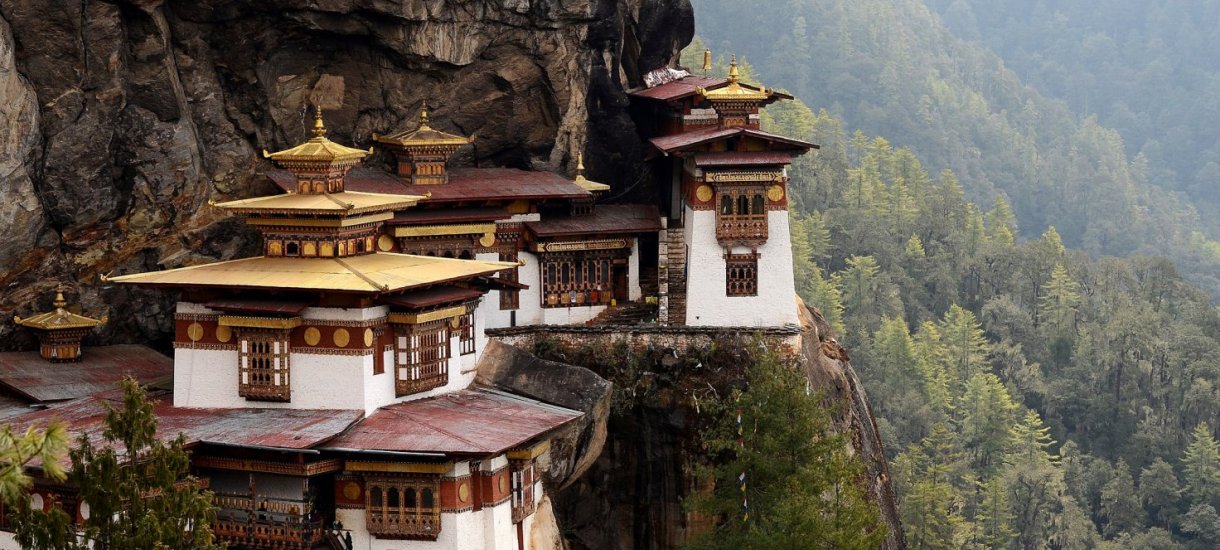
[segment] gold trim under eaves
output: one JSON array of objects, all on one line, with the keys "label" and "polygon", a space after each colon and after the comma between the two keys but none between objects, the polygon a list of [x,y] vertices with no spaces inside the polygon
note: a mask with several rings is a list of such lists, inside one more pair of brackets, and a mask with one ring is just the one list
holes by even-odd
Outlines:
[{"label": "gold trim under eaves", "polygon": [[290,330],[301,325],[302,321],[300,317],[282,318],[253,317],[233,316],[220,316],[218,322],[220,326]]},{"label": "gold trim under eaves", "polygon": [[528,460],[536,458],[550,449],[551,444],[550,440],[546,440],[529,448],[509,451],[506,457],[511,460]]},{"label": "gold trim under eaves", "polygon": [[419,463],[355,461],[347,460],[345,470],[349,472],[370,472],[403,473],[437,474],[442,475],[452,471],[453,463]]},{"label": "gold trim under eaves", "polygon": [[323,227],[347,227],[370,223],[374,223],[392,219],[395,214],[391,211],[355,217],[331,219],[301,218],[247,218],[246,223],[251,225],[272,226]]},{"label": "gold trim under eaves", "polygon": [[496,224],[492,223],[484,224],[433,225],[429,226],[400,226],[394,228],[394,237],[412,237],[479,234],[494,234],[496,230]]},{"label": "gold trim under eaves", "polygon": [[418,313],[411,313],[391,312],[388,316],[389,323],[394,324],[418,324],[437,320],[453,318],[467,313],[467,307],[464,305],[460,305],[433,311]]}]

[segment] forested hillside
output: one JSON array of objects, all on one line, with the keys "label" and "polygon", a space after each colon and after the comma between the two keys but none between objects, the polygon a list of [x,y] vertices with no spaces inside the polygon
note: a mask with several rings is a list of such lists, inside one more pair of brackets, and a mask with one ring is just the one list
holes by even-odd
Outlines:
[{"label": "forested hillside", "polygon": [[771,107],[765,121],[769,128],[823,144],[818,155],[799,160],[792,170],[792,196],[797,203],[792,234],[799,292],[838,326],[868,390],[887,447],[908,541],[912,548],[1163,548],[1214,548],[1220,545],[1220,451],[1214,422],[1220,412],[1220,319],[1207,294],[1182,279],[1168,260],[1145,256],[1095,260],[1066,248],[1054,226],[1023,244],[1014,240],[1019,226],[1003,198],[983,209],[968,201],[951,171],[929,176],[912,150],[894,147],[881,138],[845,137],[840,120],[797,104]]},{"label": "forested hillside", "polygon": [[1220,224],[1220,140],[1216,130],[1220,125],[1220,57],[1215,54],[1220,35],[1220,3],[1200,0],[1174,0],[1155,2],[1132,0],[1058,0],[1054,2],[1021,0],[924,0],[957,37],[978,42],[1002,57],[1006,65],[1041,93],[1064,100],[1075,114],[1096,115],[1101,124],[1121,132],[1128,156],[1142,155],[1149,168],[1148,181],[1186,192],[1196,203],[1205,221],[1215,228]]},{"label": "forested hillside", "polygon": [[720,0],[695,0],[698,34],[718,56],[732,52],[746,57],[763,83],[789,89],[813,107],[829,109],[850,128],[884,136],[898,145],[911,147],[929,171],[954,170],[968,199],[989,205],[997,194],[1006,197],[1027,238],[1036,238],[1046,226],[1055,225],[1066,246],[1094,255],[1156,254],[1171,257],[1185,276],[1220,295],[1220,246],[1206,238],[1199,215],[1184,197],[1159,186],[1165,172],[1145,156],[1129,157],[1120,134],[1091,117],[1081,118],[1062,101],[1049,99],[1021,81],[993,52],[956,38],[920,0],[787,0],[768,3],[766,10],[749,3]]}]

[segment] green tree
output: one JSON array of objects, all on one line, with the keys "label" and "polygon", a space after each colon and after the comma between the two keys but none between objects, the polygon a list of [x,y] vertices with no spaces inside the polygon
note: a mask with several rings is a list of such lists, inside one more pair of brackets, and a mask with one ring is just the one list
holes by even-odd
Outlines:
[{"label": "green tree", "polygon": [[123,402],[117,407],[110,407],[105,417],[104,446],[96,447],[83,435],[71,453],[71,468],[67,480],[78,490],[81,501],[89,505],[91,513],[80,528],[74,525],[74,519],[57,506],[48,512],[28,511],[18,517],[15,531],[22,548],[55,549],[133,549],[137,548],[220,549],[214,542],[210,525],[215,516],[210,493],[201,489],[198,481],[189,475],[189,459],[182,434],[167,444],[156,437],[157,419],[147,395],[134,379],[128,378],[122,382]]},{"label": "green tree", "polygon": [[7,424],[0,428],[0,499],[9,506],[15,506],[24,500],[25,490],[31,485],[31,480],[25,471],[26,464],[36,459],[40,462],[44,475],[53,480],[62,480],[65,474],[59,463],[66,448],[67,437],[64,425],[56,423],[49,426],[44,430],[30,428],[20,434],[14,432],[11,425]]},{"label": "green tree", "polygon": [[1159,457],[1150,465],[1142,469],[1139,478],[1139,497],[1146,511],[1167,531],[1177,514],[1177,508],[1181,492],[1177,478],[1171,465]]},{"label": "green tree", "polygon": [[1192,435],[1192,440],[1185,453],[1183,460],[1183,478],[1185,482],[1186,492],[1192,505],[1205,504],[1213,504],[1220,495],[1220,444],[1212,435],[1207,422],[1201,422],[1196,427]]},{"label": "green tree", "polygon": [[[879,522],[877,508],[866,501],[860,482],[861,465],[846,453],[849,443],[844,435],[831,433],[830,413],[820,396],[808,394],[806,380],[793,365],[784,363],[773,351],[756,358],[749,369],[747,387],[711,411],[715,420],[705,434],[704,442],[715,464],[699,468],[698,475],[712,479],[713,493],[690,499],[689,507],[724,519],[713,532],[692,541],[690,548],[876,548],[885,537],[885,526]],[[742,512],[743,496],[750,503],[748,516]],[[738,476],[745,472],[744,491]],[[738,432],[738,414],[741,418],[742,432]]]},{"label": "green tree", "polygon": [[959,512],[961,500],[953,485],[960,468],[961,454],[957,447],[954,435],[945,424],[937,423],[919,445],[913,445],[894,461],[895,484],[900,494],[900,512],[909,547],[915,550],[946,550],[956,548],[955,539],[964,522]]},{"label": "green tree", "polygon": [[960,434],[963,448],[971,454],[975,468],[986,478],[999,466],[1004,451],[1010,447],[1011,435],[1018,408],[998,378],[990,372],[977,372],[966,381],[962,397],[957,408],[960,419]]},{"label": "green tree", "polygon": [[1182,519],[1181,526],[1183,531],[1194,535],[1196,544],[1192,544],[1191,548],[1217,548],[1220,544],[1220,516],[1210,504],[1199,503],[1192,506]]},{"label": "green tree", "polygon": [[1114,475],[1103,487],[1101,493],[1101,512],[1106,521],[1103,532],[1109,539],[1124,533],[1137,533],[1144,524],[1145,515],[1139,501],[1130,469],[1124,460],[1120,459],[1113,470]]},{"label": "green tree", "polygon": [[1080,286],[1068,273],[1063,264],[1059,263],[1054,268],[1043,292],[1039,306],[1043,321],[1050,324],[1055,330],[1053,337],[1070,337],[1074,331],[1077,311],[1081,303]]},{"label": "green tree", "polygon": [[989,347],[980,324],[974,314],[955,304],[946,311],[940,327],[941,335],[954,371],[958,379],[964,380],[984,370],[986,366],[986,359]]}]

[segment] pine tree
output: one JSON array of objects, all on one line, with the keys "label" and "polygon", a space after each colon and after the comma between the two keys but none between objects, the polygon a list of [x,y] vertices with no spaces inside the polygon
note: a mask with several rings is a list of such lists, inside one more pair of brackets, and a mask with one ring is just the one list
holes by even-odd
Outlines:
[{"label": "pine tree", "polygon": [[901,498],[900,511],[908,545],[914,550],[946,550],[958,548],[955,540],[964,522],[958,511],[960,507],[960,499],[953,485],[956,475],[955,470],[961,461],[954,434],[943,424],[935,424],[927,437],[917,446],[912,446],[895,461],[896,485]]},{"label": "pine tree", "polygon": [[985,548],[1003,548],[1012,540],[1015,534],[1012,525],[1014,519],[1009,502],[1009,494],[1006,486],[1001,477],[997,476],[985,482],[979,484],[979,488],[982,493],[982,501],[979,506],[975,519],[978,529],[978,540]]},{"label": "pine tree", "polygon": [[1206,504],[1213,505],[1220,495],[1220,443],[1212,436],[1210,428],[1205,421],[1197,425],[1192,435],[1192,440],[1185,453],[1183,460],[1183,475],[1187,494],[1192,505]]},{"label": "pine tree", "polygon": [[[885,526],[879,522],[877,507],[867,502],[860,484],[861,464],[846,453],[848,442],[844,435],[832,433],[830,415],[820,396],[808,394],[806,380],[795,367],[784,362],[773,352],[767,352],[752,362],[745,391],[734,391],[734,397],[709,411],[716,419],[703,438],[711,459],[720,463],[699,468],[696,474],[712,481],[713,493],[693,498],[687,503],[691,509],[724,519],[714,531],[693,541],[690,548],[792,548],[857,549],[876,548],[885,537]],[[743,498],[748,499],[748,508],[743,508]],[[745,473],[744,486],[739,476]],[[742,428],[739,436],[738,414]]]},{"label": "pine tree", "polygon": [[24,498],[26,489],[31,485],[31,479],[25,472],[25,465],[35,459],[40,460],[44,476],[54,480],[63,480],[64,474],[59,462],[66,448],[67,437],[64,425],[56,423],[49,426],[44,430],[29,428],[22,434],[13,433],[11,425],[6,424],[0,430],[0,499],[8,506],[18,505]]},{"label": "pine tree", "polygon": [[1075,331],[1076,315],[1082,299],[1080,295],[1080,284],[1071,277],[1062,263],[1058,263],[1053,270],[1042,294],[1039,306],[1041,313],[1040,318],[1057,332],[1054,336],[1072,337]]},{"label": "pine tree", "polygon": [[971,454],[975,468],[984,477],[990,476],[998,466],[1003,453],[1010,445],[1012,427],[1016,419],[1017,407],[998,378],[990,372],[978,372],[967,379],[962,397],[958,403],[957,412],[960,418],[960,431],[963,448]]},{"label": "pine tree", "polygon": [[957,377],[963,380],[985,369],[988,346],[981,326],[972,313],[955,304],[946,311],[940,327],[942,341],[948,351],[950,361]]},{"label": "pine tree", "polygon": [[1137,533],[1144,524],[1145,515],[1138,499],[1130,469],[1124,459],[1119,459],[1114,469],[1114,475],[1103,487],[1101,493],[1101,513],[1105,520],[1103,533],[1108,538],[1112,538],[1124,533]]},{"label": "pine tree", "polygon": [[105,420],[106,428],[102,435],[105,446],[97,447],[84,435],[70,454],[72,466],[67,480],[78,489],[81,501],[88,504],[92,513],[78,529],[69,515],[57,507],[48,512],[28,511],[17,518],[16,537],[23,548],[78,550],[90,549],[113,550],[144,548],[221,549],[214,542],[210,526],[215,514],[210,493],[201,489],[198,481],[189,475],[189,459],[182,434],[167,444],[156,437],[157,419],[147,395],[134,379],[128,378],[122,383],[123,401],[119,407],[108,409]]},{"label": "pine tree", "polygon": [[1171,522],[1177,515],[1177,506],[1180,499],[1181,491],[1178,481],[1172,466],[1158,456],[1152,464],[1141,470],[1139,481],[1139,497],[1146,511],[1165,529],[1169,529]]}]

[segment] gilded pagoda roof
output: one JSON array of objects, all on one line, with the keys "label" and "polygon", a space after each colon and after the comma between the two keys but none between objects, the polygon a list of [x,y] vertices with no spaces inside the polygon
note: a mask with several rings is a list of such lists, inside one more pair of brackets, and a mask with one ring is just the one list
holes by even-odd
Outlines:
[{"label": "gilded pagoda roof", "polygon": [[372,254],[340,258],[256,257],[167,270],[106,278],[107,281],[140,285],[174,287],[201,287],[377,293],[390,292],[489,275],[519,265],[511,262],[467,260],[379,252]]},{"label": "gilded pagoda roof", "polygon": [[404,147],[421,146],[448,146],[459,147],[473,142],[475,138],[472,136],[468,137],[452,134],[432,128],[428,123],[429,119],[426,103],[421,109],[419,117],[419,126],[413,130],[401,132],[386,136],[373,135],[373,139],[378,142]]},{"label": "gilded pagoda roof", "polygon": [[697,90],[698,94],[709,100],[718,101],[744,100],[759,101],[765,100],[774,95],[774,91],[762,87],[756,88],[752,86],[741,84],[739,80],[740,76],[736,60],[734,55],[730,65],[728,83],[721,87],[710,90],[703,88]]},{"label": "gilded pagoda roof", "polygon": [[419,201],[427,199],[428,195],[390,194],[345,191],[336,193],[320,194],[301,194],[293,193],[245,199],[215,204],[214,206],[242,214],[326,215],[356,215],[402,209],[416,205]]},{"label": "gilded pagoda roof", "polygon": [[577,176],[573,181],[576,185],[591,193],[608,191],[612,188],[609,185],[589,180],[584,175],[583,154],[578,154]]},{"label": "gilded pagoda roof", "polygon": [[335,163],[352,162],[360,160],[372,153],[372,149],[366,150],[347,147],[332,141],[326,138],[326,129],[323,123],[321,109],[316,107],[316,114],[313,132],[314,137],[304,143],[291,148],[273,153],[269,153],[264,150],[264,156],[278,163],[309,162],[330,162]]},{"label": "gilded pagoda roof", "polygon": [[22,326],[39,330],[64,330],[69,329],[92,328],[106,323],[108,319],[105,315],[100,319],[95,319],[74,313],[66,309],[67,304],[63,295],[62,286],[56,288],[56,295],[53,304],[56,310],[38,314],[28,318],[14,317],[14,322]]}]

